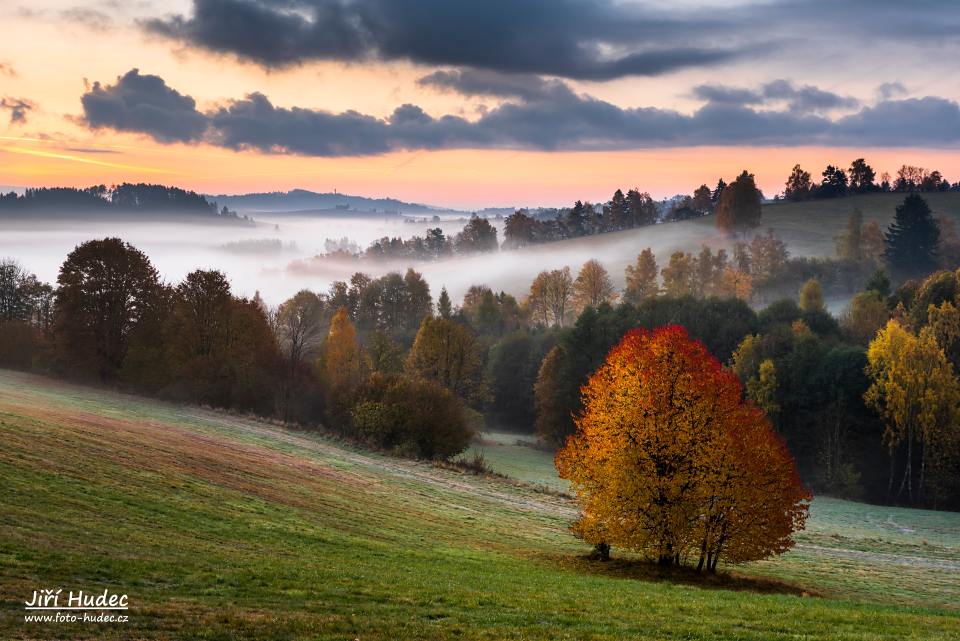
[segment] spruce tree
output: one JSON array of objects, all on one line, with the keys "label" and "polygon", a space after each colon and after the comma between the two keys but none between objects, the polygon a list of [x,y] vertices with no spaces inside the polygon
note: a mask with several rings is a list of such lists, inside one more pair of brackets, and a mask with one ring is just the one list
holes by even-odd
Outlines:
[{"label": "spruce tree", "polygon": [[896,210],[895,218],[885,234],[885,259],[893,270],[903,275],[926,274],[937,268],[937,249],[940,233],[939,227],[926,200],[916,194],[909,194]]},{"label": "spruce tree", "polygon": [[452,315],[452,304],[448,293],[445,287],[443,287],[439,296],[437,304],[437,310],[440,317],[448,320]]}]

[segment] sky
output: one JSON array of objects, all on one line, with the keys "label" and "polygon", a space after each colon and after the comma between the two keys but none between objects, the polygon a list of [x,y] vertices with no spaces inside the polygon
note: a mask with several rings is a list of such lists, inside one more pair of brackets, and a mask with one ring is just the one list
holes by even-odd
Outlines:
[{"label": "sky", "polygon": [[459,208],[564,205],[576,199],[603,201],[617,188],[636,187],[662,198],[750,170],[769,197],[778,192],[795,162],[817,175],[828,164],[846,165],[863,156],[881,173],[908,163],[941,170],[950,180],[960,180],[960,78],[954,66],[960,49],[960,8],[953,1],[919,0],[909,3],[885,0],[644,3],[614,0],[168,0],[2,0],[0,8],[0,185],[23,187],[142,181],[169,184],[214,194],[303,188],[409,200]]}]

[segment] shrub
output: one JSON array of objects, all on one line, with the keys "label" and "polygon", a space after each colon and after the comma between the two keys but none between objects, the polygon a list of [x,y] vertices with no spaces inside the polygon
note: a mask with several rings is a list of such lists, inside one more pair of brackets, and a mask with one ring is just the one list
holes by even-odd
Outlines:
[{"label": "shrub", "polygon": [[421,378],[375,373],[359,392],[360,401],[354,406],[351,414],[354,430],[357,437],[374,446],[428,459],[446,459],[462,451],[468,446],[473,434],[464,405],[453,393],[434,381]]}]

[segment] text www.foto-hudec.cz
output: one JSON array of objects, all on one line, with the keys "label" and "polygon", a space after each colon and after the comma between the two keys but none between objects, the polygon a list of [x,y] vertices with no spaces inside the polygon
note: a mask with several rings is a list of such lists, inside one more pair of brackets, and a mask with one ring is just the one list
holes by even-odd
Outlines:
[{"label": "text www.foto-hudec.cz", "polygon": [[36,589],[29,600],[25,601],[25,622],[57,623],[126,623],[128,619],[129,600],[127,594],[113,593],[106,589],[101,592],[71,591],[65,592],[61,589]]}]

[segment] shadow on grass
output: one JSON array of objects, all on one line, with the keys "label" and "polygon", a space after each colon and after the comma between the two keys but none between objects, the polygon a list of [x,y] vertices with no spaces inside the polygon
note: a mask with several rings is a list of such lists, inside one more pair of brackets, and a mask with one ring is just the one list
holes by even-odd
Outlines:
[{"label": "shadow on grass", "polygon": [[606,561],[600,561],[590,556],[549,556],[550,561],[558,564],[571,571],[603,577],[659,583],[669,583],[707,589],[750,592],[762,594],[778,594],[809,597],[820,597],[824,595],[812,590],[774,579],[744,576],[732,571],[719,571],[715,574],[697,573],[693,567],[673,567],[665,568],[647,560],[613,557]]}]

